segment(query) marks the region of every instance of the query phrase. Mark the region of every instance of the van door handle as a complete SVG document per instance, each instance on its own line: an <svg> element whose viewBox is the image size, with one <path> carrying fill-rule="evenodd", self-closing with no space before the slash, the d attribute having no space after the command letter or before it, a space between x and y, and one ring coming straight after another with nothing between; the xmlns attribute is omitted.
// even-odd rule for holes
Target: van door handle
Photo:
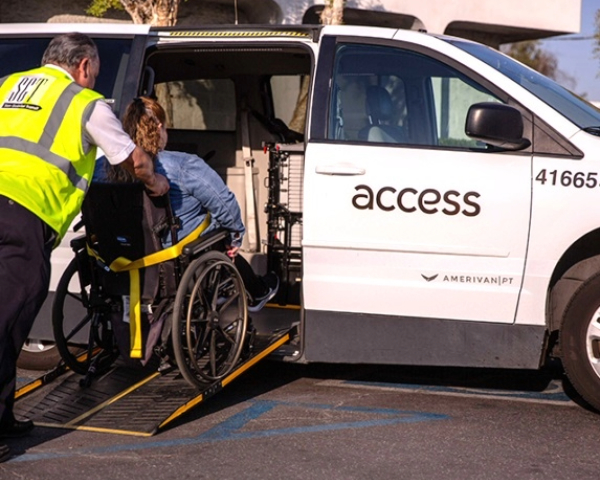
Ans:
<svg viewBox="0 0 600 480"><path fill-rule="evenodd" d="M330 175L339 175L346 176L359 175L363 175L366 173L365 169L356 167L351 165L339 164L334 165L317 166L315 170L317 174Z"/></svg>

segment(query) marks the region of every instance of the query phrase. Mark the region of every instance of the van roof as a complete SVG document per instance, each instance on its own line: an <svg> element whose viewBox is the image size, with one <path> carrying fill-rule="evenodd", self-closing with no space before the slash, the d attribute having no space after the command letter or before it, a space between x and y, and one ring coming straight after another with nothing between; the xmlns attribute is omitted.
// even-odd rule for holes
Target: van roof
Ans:
<svg viewBox="0 0 600 480"><path fill-rule="evenodd" d="M74 32L79 32L89 34L124 35L147 34L150 30L150 25L145 25L122 23L6 23L2 25L0 36L29 34L33 36L40 36L50 34L56 34Z"/></svg>
<svg viewBox="0 0 600 480"><path fill-rule="evenodd" d="M232 25L212 25L190 26L155 27L145 24L119 23L108 23L12 23L2 24L2 31L0 36L21 36L25 34L36 36L65 33L76 31L97 36L155 35L159 37L177 38L188 38L192 37L203 38L263 38L270 37L311 39L316 42L322 34L329 33L333 34L337 33L356 36L391 38L397 33L399 29L379 27L347 25L337 26L307 25L260 25L254 24ZM418 32L405 30L406 34L410 35Z"/></svg>

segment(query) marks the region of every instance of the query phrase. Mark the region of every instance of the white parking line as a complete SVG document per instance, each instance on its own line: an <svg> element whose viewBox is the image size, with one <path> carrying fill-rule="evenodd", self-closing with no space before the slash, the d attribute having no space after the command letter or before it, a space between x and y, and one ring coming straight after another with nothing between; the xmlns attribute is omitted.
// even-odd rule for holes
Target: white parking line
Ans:
<svg viewBox="0 0 600 480"><path fill-rule="evenodd" d="M325 380L316 384L320 386L337 387L359 389L367 389L381 391L387 391L463 397L514 401L565 406L578 406L564 392L558 381L551 381L548 387L542 392L521 391L460 387L429 385L407 384L401 384L347 380Z"/></svg>

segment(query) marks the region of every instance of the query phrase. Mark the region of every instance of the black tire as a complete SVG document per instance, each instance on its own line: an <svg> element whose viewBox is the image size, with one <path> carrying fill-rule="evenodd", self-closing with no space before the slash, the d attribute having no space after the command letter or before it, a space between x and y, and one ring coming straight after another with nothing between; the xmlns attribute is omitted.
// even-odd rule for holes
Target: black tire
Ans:
<svg viewBox="0 0 600 480"><path fill-rule="evenodd" d="M54 342L49 342L32 339L28 339L22 349L17 362L17 367L22 369L31 370L49 370L57 366L61 359L60 353L56 347Z"/></svg>
<svg viewBox="0 0 600 480"><path fill-rule="evenodd" d="M241 354L248 322L247 301L243 282L239 273L230 259L222 253L213 251L207 253L190 263L181 280L174 303L173 316L172 342L177 365L184 378L193 386L200 387L223 378L237 365Z"/></svg>
<svg viewBox="0 0 600 480"><path fill-rule="evenodd" d="M111 328L104 317L107 313L108 305L101 310L90 306L90 280L81 280L78 269L78 259L76 258L69 263L60 280L56 290L52 307L52 318L53 330L57 349L66 365L78 374L85 375L94 361L95 373L100 374L108 370L118 355ZM82 277L90 278L90 274Z"/></svg>
<svg viewBox="0 0 600 480"><path fill-rule="evenodd" d="M560 344L562 355L561 359L567 376L572 385L583 400L596 410L600 412L600 274L585 281L572 296L566 309L560 331Z"/></svg>

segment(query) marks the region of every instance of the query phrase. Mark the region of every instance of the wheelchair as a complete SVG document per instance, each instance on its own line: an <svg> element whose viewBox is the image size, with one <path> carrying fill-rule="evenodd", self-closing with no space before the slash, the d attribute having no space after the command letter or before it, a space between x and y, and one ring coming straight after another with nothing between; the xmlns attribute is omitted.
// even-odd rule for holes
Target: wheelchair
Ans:
<svg viewBox="0 0 600 480"><path fill-rule="evenodd" d="M199 388L224 378L249 354L252 335L247 308L247 297L242 279L233 262L224 252L228 232L219 230L200 236L209 222L209 218L188 236L177 241L178 220L173 216L168 196L151 198L141 184L115 184L93 183L88 190L82 208L82 221L86 233L70 241L74 256L60 280L55 295L52 311L52 321L56 346L66 366L84 377L81 381L82 386L90 385L94 378L107 372L118 360L127 365L145 367L155 362L160 370L177 368L188 383ZM172 246L163 249L161 241L170 234Z"/></svg>

